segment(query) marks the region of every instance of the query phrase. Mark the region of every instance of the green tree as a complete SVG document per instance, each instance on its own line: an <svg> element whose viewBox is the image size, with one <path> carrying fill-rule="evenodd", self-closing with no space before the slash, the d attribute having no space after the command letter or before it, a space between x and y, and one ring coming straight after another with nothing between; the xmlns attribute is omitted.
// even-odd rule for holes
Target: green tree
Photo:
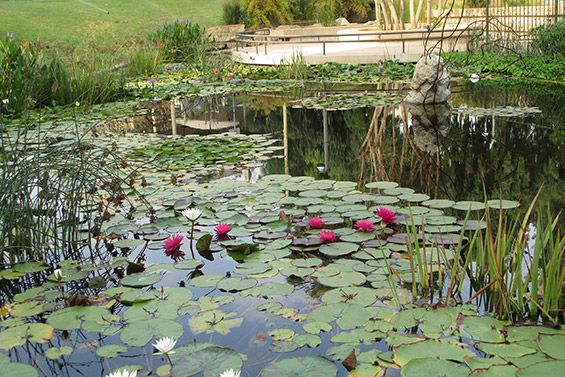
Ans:
<svg viewBox="0 0 565 377"><path fill-rule="evenodd" d="M292 21L292 14L289 0L248 0L246 6L246 13L250 22L253 27L269 27L276 25L287 23Z"/></svg>

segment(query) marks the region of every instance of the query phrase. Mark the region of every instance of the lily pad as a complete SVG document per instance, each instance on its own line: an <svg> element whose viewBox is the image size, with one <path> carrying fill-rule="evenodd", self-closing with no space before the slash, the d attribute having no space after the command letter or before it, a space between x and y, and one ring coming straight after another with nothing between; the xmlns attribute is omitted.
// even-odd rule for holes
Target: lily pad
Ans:
<svg viewBox="0 0 565 377"><path fill-rule="evenodd" d="M429 377L442 377L446 376L453 377L467 377L469 374L469 369L464 366L451 361L428 357L411 359L402 369L401 372L402 377L420 377L424 376Z"/></svg>
<svg viewBox="0 0 565 377"><path fill-rule="evenodd" d="M291 358L275 361L267 365L260 374L261 377L270 377L274 376L281 377L302 377L306 376L311 377L335 377L337 373L337 367L332 361L320 356L306 356L302 357Z"/></svg>
<svg viewBox="0 0 565 377"><path fill-rule="evenodd" d="M341 256L351 254L359 249L359 245L353 243L343 242L336 242L334 243L324 244L320 246L319 251L323 254L330 256Z"/></svg>

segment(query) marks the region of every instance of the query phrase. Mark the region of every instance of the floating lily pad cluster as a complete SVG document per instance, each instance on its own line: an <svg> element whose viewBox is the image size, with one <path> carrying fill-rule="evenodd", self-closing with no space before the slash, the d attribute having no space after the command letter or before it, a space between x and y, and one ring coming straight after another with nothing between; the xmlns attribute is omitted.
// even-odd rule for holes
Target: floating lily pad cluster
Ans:
<svg viewBox="0 0 565 377"><path fill-rule="evenodd" d="M390 105L401 101L403 97L391 95L387 92L379 92L375 93L358 93L336 94L312 97L305 97L299 100L293 101L289 104L295 108L319 109L334 110L348 110L360 108Z"/></svg>
<svg viewBox="0 0 565 377"><path fill-rule="evenodd" d="M151 165L161 170L173 171L192 169L198 167L206 167L216 164L242 164L258 163L271 159L274 153L281 150L282 146L277 146L277 140L271 139L264 135L242 135L234 133L225 133L217 135L211 135L203 137L195 136L161 138L144 136L146 142L130 141L134 146L129 153L129 158L146 166Z"/></svg>
<svg viewBox="0 0 565 377"><path fill-rule="evenodd" d="M527 107L505 106L498 106L491 108L467 107L462 107L452 110L456 113L464 114L472 116L483 117L489 116L506 117L520 117L538 114L542 112L539 108L535 107Z"/></svg>

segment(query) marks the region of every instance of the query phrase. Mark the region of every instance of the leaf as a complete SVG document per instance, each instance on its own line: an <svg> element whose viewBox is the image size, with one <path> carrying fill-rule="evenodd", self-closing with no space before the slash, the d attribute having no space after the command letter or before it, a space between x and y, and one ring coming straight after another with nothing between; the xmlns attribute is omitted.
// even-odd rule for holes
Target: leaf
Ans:
<svg viewBox="0 0 565 377"><path fill-rule="evenodd" d="M50 340L53 336L53 327L42 323L33 323L29 324L25 324L9 328L3 331L0 337L0 348L8 350L14 347L24 345L28 341L32 343L44 343Z"/></svg>
<svg viewBox="0 0 565 377"><path fill-rule="evenodd" d="M330 256L341 256L345 255L350 254L358 250L359 247L360 246L354 243L342 242L336 242L332 243L324 244L320 246L319 251L323 254Z"/></svg>
<svg viewBox="0 0 565 377"><path fill-rule="evenodd" d="M172 377L182 377L193 376L199 373L203 373L204 377L216 377L228 369L241 370L243 365L242 358L240 354L231 349L207 344L197 343L194 343L175 349L175 353L171 355L171 359L173 366L171 374Z"/></svg>
<svg viewBox="0 0 565 377"><path fill-rule="evenodd" d="M61 348L55 347L54 347L47 349L45 352L45 357L52 360L56 360L62 356L66 356L71 355L73 351L73 347L59 347Z"/></svg>
<svg viewBox="0 0 565 377"><path fill-rule="evenodd" d="M311 377L329 377L336 376L337 372L337 368L335 364L326 358L319 356L306 356L302 357L298 357L285 359L272 362L265 367L259 376L264 377L270 377L274 376L281 377L302 377L306 376Z"/></svg>
<svg viewBox="0 0 565 377"><path fill-rule="evenodd" d="M121 341L128 345L135 347L143 347L154 338L173 337L171 338L179 339L183 333L183 326L175 321L168 319L156 319L150 319L128 323L126 325L121 331L120 336Z"/></svg>
<svg viewBox="0 0 565 377"><path fill-rule="evenodd" d="M551 361L536 363L525 368L519 369L515 376L519 377L531 377L550 376L554 376L556 371L565 371L565 361L560 360L558 361Z"/></svg>
<svg viewBox="0 0 565 377"><path fill-rule="evenodd" d="M119 354L127 351L127 347L126 347L122 345L110 344L111 345L107 345L97 348L96 353L97 356L107 358L113 358L119 355Z"/></svg>
<svg viewBox="0 0 565 377"><path fill-rule="evenodd" d="M561 360L565 360L565 334L553 335L548 335L540 333L537 338L537 342L540 349L543 352L547 355L555 359Z"/></svg>
<svg viewBox="0 0 565 377"><path fill-rule="evenodd" d="M32 366L24 364L18 363L7 363L1 364L0 373L0 377L38 377L38 373Z"/></svg>
<svg viewBox="0 0 565 377"><path fill-rule="evenodd" d="M164 277L160 274L154 273L135 273L124 277L121 281L122 285L128 287L144 287L153 285L159 282Z"/></svg>
<svg viewBox="0 0 565 377"><path fill-rule="evenodd" d="M232 312L227 313L217 310L211 310L189 318L188 322L191 330L194 334L218 332L223 335L227 335L233 327L239 327L243 321L243 318L227 319L237 314Z"/></svg>
<svg viewBox="0 0 565 377"><path fill-rule="evenodd" d="M401 370L402 377L420 377L424 376L429 377L442 377L446 376L453 377L467 377L469 374L469 369L464 366L451 361L428 357L411 359Z"/></svg>
<svg viewBox="0 0 565 377"><path fill-rule="evenodd" d="M204 252L209 251L212 240L212 235L207 233L208 234L205 234L199 238L196 244L196 249L200 252Z"/></svg>
<svg viewBox="0 0 565 377"><path fill-rule="evenodd" d="M394 349L394 362L403 367L412 360L421 358L426 355L433 355L441 359L448 360L452 360L462 362L466 356L470 356L475 355L471 352L450 342L444 341L426 340L415 343L399 346Z"/></svg>

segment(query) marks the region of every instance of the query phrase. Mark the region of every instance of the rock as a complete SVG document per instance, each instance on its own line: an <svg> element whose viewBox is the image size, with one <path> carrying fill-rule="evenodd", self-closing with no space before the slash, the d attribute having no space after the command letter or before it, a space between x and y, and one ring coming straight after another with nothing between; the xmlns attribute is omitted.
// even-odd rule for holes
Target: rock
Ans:
<svg viewBox="0 0 565 377"><path fill-rule="evenodd" d="M223 25L211 27L206 30L211 40L218 42L226 42L234 40L238 33L242 33L245 29L245 25L241 24L236 24L232 25Z"/></svg>
<svg viewBox="0 0 565 377"><path fill-rule="evenodd" d="M436 154L442 152L442 144L449 130L451 113L451 108L448 103L423 105L406 103L407 110L411 117L415 144L420 150L429 154Z"/></svg>
<svg viewBox="0 0 565 377"><path fill-rule="evenodd" d="M345 18L342 17L335 20L336 25L341 26L346 26L350 24L350 22Z"/></svg>
<svg viewBox="0 0 565 377"><path fill-rule="evenodd" d="M424 56L417 62L415 69L411 85L411 91L405 99L406 102L417 104L425 104L442 103L447 102L450 94L449 85L450 87L450 79L449 74L442 59L438 55Z"/></svg>

